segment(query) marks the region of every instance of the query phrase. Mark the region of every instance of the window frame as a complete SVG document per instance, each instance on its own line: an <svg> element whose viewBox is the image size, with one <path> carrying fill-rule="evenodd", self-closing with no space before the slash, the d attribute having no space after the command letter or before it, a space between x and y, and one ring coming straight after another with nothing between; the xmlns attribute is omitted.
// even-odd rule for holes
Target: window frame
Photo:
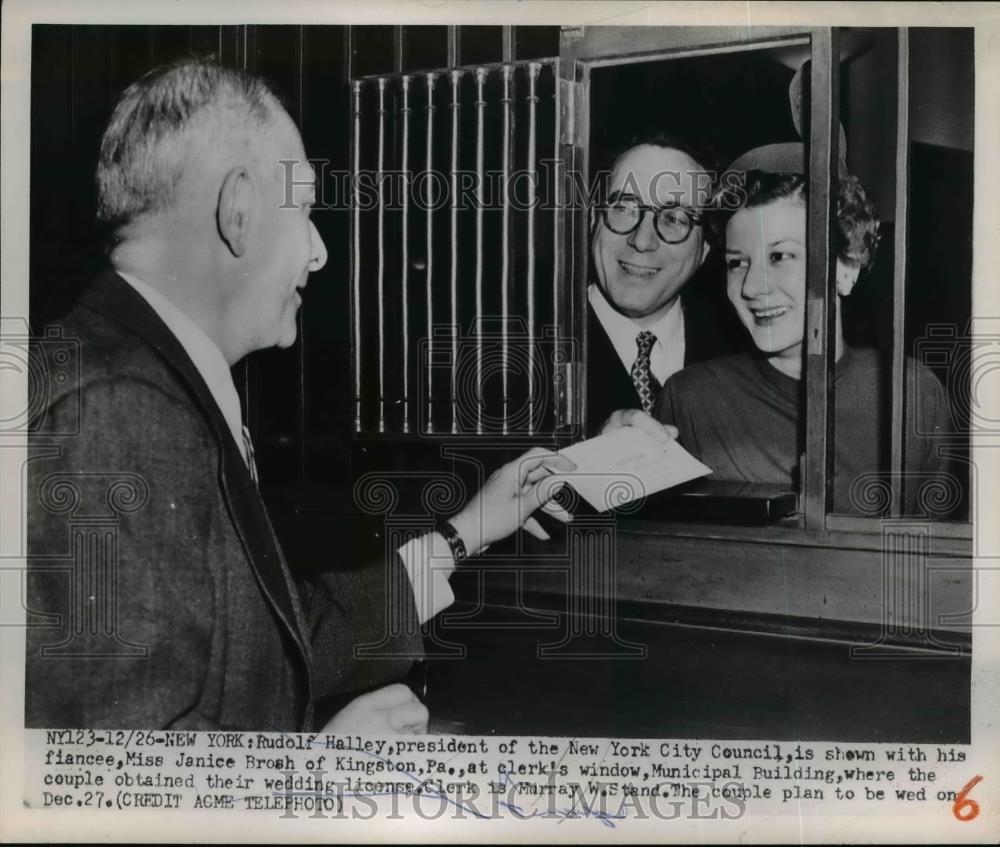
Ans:
<svg viewBox="0 0 1000 847"><path fill-rule="evenodd" d="M798 515L771 527L752 529L727 525L700 525L622 518L621 531L654 532L688 537L758 539L836 547L860 543L866 549L880 549L886 520L899 519L903 495L905 384L906 356L904 346L908 195L909 107L909 31L898 28L896 176L896 232L893 267L892 390L890 398L892 511L884 518L865 518L831 512L833 473L834 346L836 289L835 214L830 188L838 164L839 120L839 29L827 27L759 27L748 33L746 29L714 27L631 28L627 27L563 27L560 43L560 84L564 112L562 145L565 173L578 168L585 183L590 183L590 80L591 70L630 64L763 49L808 42L812 61L809 166L806 366L806 431ZM573 240L566 242L565 313L572 316L572 325L564 330L581 341L582 357L575 370L573 397L564 398L561 421L568 426L584 422L586 403L587 334L586 303L590 246L588 210L572 207L568 230ZM928 521L931 539L957 555L972 555L972 497L968 521Z"/></svg>

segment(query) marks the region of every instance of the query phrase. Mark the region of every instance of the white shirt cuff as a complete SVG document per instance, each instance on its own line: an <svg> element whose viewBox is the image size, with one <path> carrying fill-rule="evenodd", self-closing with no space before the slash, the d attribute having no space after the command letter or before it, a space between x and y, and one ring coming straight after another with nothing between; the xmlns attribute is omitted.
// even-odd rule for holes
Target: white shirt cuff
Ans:
<svg viewBox="0 0 1000 847"><path fill-rule="evenodd" d="M398 550L411 584L420 623L424 623L452 604L455 598L448 579L455 569L452 553L445 539L439 533L428 533L408 541Z"/></svg>

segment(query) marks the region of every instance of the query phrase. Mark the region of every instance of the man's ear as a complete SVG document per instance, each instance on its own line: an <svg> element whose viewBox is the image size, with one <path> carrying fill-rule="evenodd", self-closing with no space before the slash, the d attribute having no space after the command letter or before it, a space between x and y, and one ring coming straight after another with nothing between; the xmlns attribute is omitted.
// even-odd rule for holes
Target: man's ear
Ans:
<svg viewBox="0 0 1000 847"><path fill-rule="evenodd" d="M699 267L703 264L708 255L711 250L711 243L706 237L703 241L703 244L700 258L698 263Z"/></svg>
<svg viewBox="0 0 1000 847"><path fill-rule="evenodd" d="M247 248L252 191L250 176L246 166L236 166L226 173L220 189L216 215L219 234L235 258L243 256Z"/></svg>
<svg viewBox="0 0 1000 847"><path fill-rule="evenodd" d="M860 271L860 266L848 264L838 259L836 273L836 286L838 295L842 297L846 297L850 295L857 281Z"/></svg>

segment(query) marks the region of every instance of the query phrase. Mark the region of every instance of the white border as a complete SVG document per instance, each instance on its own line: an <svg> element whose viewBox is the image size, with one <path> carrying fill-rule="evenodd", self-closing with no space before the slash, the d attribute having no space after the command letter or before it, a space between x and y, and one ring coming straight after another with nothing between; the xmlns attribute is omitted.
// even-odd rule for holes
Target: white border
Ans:
<svg viewBox="0 0 1000 847"><path fill-rule="evenodd" d="M349 2L237 0L162 0L103 2L7 0L2 9L2 161L0 165L0 310L4 316L27 315L28 298L30 73L30 23L324 23L712 25L866 25L976 26L976 202L974 226L974 313L993 318L1000 331L1000 204L992 187L1000 187L1000 163L994 153L1000 129L1000 7L990 4L759 3L521 2ZM22 808L23 630L14 627L1 630L4 679L0 716L0 830L1 840L156 840L243 841L300 840L325 842L359 840L464 841L496 840L607 841L662 839L666 833L653 821L607 830L587 820L540 828L517 821L467 822L385 821L376 826L355 821L278 820L275 816L235 817L231 814L188 813L169 818L157 813L44 815ZM985 778L975 792L982 811L975 823L960 824L950 817L864 816L848 819L754 819L710 825L696 821L670 825L670 840L702 840L979 842L996 840L1000 818L1000 734L996 725L1000 709L1000 581L979 572L980 604L974 617L972 767ZM24 451L4 443L0 451L0 551L5 566L15 565L23 532L20 472ZM978 566L1000 568L1000 532L993 484L984 484L976 504ZM5 372L0 379L0 399L5 409L24 407L25 381ZM996 449L976 447L973 454L981 481L994 481L1000 468ZM1000 407L1000 387L991 373L985 373L979 398L991 411ZM4 619L9 621L21 598L3 595ZM1000 410L988 416L1000 421Z"/></svg>

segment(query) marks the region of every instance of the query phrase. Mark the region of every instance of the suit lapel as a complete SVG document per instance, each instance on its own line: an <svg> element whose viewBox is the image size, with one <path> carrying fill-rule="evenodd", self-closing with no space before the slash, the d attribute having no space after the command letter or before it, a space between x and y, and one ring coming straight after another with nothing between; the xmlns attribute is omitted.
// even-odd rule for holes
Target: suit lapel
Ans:
<svg viewBox="0 0 1000 847"><path fill-rule="evenodd" d="M588 303L587 352L587 435L596 435L609 415L617 409L640 408L641 403L630 374L624 367L621 360L608 335L592 307Z"/></svg>
<svg viewBox="0 0 1000 847"><path fill-rule="evenodd" d="M302 616L292 595L294 589L260 495L248 472L219 407L199 372L180 343L146 301L114 272L109 270L101 273L81 299L81 304L102 314L136 335L155 350L171 369L178 374L207 421L219 446L222 459L222 487L249 562L264 593L301 651L308 667L309 653L302 630Z"/></svg>

